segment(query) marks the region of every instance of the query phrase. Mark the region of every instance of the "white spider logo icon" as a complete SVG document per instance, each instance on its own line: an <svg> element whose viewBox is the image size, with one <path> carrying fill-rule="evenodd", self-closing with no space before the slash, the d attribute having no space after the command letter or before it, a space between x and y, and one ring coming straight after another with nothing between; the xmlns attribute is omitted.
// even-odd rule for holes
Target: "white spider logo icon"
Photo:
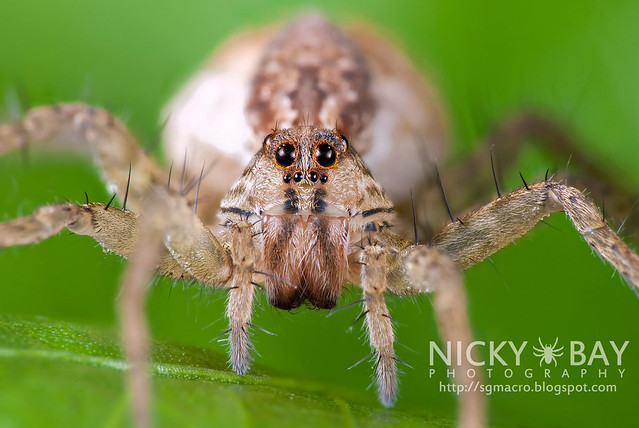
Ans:
<svg viewBox="0 0 639 428"><path fill-rule="evenodd" d="M563 356L563 346L557 349L555 347L558 341L557 337L553 345L544 345L542 342L540 337L539 342L542 348L533 347L534 351L533 354L538 357L541 357L540 364L540 368L543 363L549 364L553 361L556 368L557 364L556 357Z"/></svg>

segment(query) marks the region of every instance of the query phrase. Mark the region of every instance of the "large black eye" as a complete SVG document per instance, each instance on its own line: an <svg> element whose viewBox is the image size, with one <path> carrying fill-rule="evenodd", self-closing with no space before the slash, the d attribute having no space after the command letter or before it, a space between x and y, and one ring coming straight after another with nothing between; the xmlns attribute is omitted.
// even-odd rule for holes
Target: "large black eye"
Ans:
<svg viewBox="0 0 639 428"><path fill-rule="evenodd" d="M288 167L294 163L296 156L296 150L294 145L289 143L283 143L278 146L275 153L275 159L278 165L282 167Z"/></svg>
<svg viewBox="0 0 639 428"><path fill-rule="evenodd" d="M335 164L337 158L337 154L334 148L330 144L326 143L321 143L316 147L315 154L315 158L318 164L324 167L329 167Z"/></svg>

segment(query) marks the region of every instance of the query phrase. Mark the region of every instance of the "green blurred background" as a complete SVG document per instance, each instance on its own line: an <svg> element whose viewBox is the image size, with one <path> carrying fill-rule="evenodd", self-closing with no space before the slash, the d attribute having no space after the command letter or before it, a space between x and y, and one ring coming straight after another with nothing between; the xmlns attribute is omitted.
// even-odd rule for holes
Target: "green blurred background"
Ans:
<svg viewBox="0 0 639 428"><path fill-rule="evenodd" d="M568 126L579 137L586 155L617 175L621 185L632 191L639 190L639 31L639 2L581 2L341 1L330 0L313 5L339 22L364 21L378 26L393 37L423 69L428 70L445 103L454 138L453 155L461 160L470 153L474 142L503 117L523 107L537 107ZM33 104L75 101L89 83L88 102L106 106L128 118L128 123L143 145L151 145L159 132L158 117L164 104L218 43L237 30L269 24L309 8L292 1L112 1L106 2L6 0L0 3L0 87L11 100L15 92L25 92ZM636 421L639 386L639 302L628 286L592 253L561 214L548 220L557 230L543 225L492 258L495 268L485 261L465 273L475 335L480 340L551 341L631 341L624 355L625 376L620 380L614 367L608 367L608 379L597 379L597 362L583 380L577 380L578 371L559 358L559 368L569 368L572 379L561 379L556 371L553 383L616 383L617 393L558 395L547 394L494 394L490 399L490 419L500 426L627 426ZM38 245L0 250L0 314L37 315L89 325L115 326L114 305L123 264L116 256L107 256L89 239L62 234ZM326 319L325 312L302 310L289 313L269 308L262 297L255 311L255 323L278 335L255 334L258 365L273 372L350 391L371 406L377 406L373 388L360 395L370 381L370 367L365 363L347 372L346 368L370 352L359 331L345 332L358 311L348 309ZM109 199L89 161L41 150L34 152L27 166L16 152L0 159L0 221L33 211L37 206L66 198L83 201L85 190L93 200ZM419 414L454 415L454 396L437 390L443 367L432 380L428 375L428 341L437 337L428 299L391 299L389 305L397 323L398 355L414 368L404 368L397 408ZM149 317L154 338L223 351L223 345L208 342L224 328L222 294L200 296L199 289L169 291L170 283L162 280L149 292ZM527 147L511 170L504 171L504 189L519 187L518 170L527 177L540 179L546 169L564 165L568 159L554 159ZM490 382L511 384L526 381L520 369L510 381L496 369ZM17 385L0 380L0 394L11 394ZM524 367L538 368L538 358L523 358ZM344 302L356 299L357 291L345 293ZM204 408L211 397L196 397Z"/></svg>

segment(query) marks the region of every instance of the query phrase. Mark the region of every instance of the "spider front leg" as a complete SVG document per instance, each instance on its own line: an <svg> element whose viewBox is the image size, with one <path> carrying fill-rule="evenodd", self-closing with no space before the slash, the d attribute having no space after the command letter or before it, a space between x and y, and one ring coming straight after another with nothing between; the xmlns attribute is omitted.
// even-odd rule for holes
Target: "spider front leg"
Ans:
<svg viewBox="0 0 639 428"><path fill-rule="evenodd" d="M148 336L144 313L144 298L148 282L154 272L163 273L157 266L168 255L178 268L187 277L212 286L229 282L232 270L230 257L222 245L201 222L183 197L158 187L152 190L144 202L145 208L140 224L130 264L123 281L121 299L119 304L123 345L130 367L128 382L132 397L132 408L136 426L143 427L150 425L150 389L146 364Z"/></svg>
<svg viewBox="0 0 639 428"><path fill-rule="evenodd" d="M543 181L525 187L495 200L461 218L458 222L450 223L431 241L431 245L440 249L451 257L460 269L465 269L484 259L524 234L550 213L564 210L578 231L593 249L610 263L635 289L639 288L639 256L628 247L609 227L600 210L581 192L575 188L551 181Z"/></svg>
<svg viewBox="0 0 639 428"><path fill-rule="evenodd" d="M473 340L467 312L466 296L459 269L449 257L437 249L422 245L412 245L392 256L389 272L389 290L398 294L433 293L432 301L441 341L461 344L461 349L467 349ZM453 352L451 356L450 366L456 368L455 381L460 389L458 408L458 419L460 427L481 427L485 425L485 402L483 394L476 388L482 380L477 378L471 379L468 374L474 369L468 360Z"/></svg>
<svg viewBox="0 0 639 428"><path fill-rule="evenodd" d="M253 277L257 254L254 242L253 224L241 219L237 222L227 224L227 229L223 239L224 245L206 228L183 198L176 195L163 201L157 206L157 210L166 213L161 227L157 227L157 232L164 235L164 244L173 258L192 278L209 285L222 285L230 292L227 304L227 317L229 321L229 356L231 365L237 373L244 374L250 366L250 353L252 349L248 329L250 322L255 283ZM155 215L153 208L150 215Z"/></svg>
<svg viewBox="0 0 639 428"><path fill-rule="evenodd" d="M364 293L364 309L366 316L366 322L369 340L375 359L375 369L379 400L386 406L390 406L394 403L397 389L396 366L396 359L393 348L394 336L392 321L389 315L383 294L387 287L387 263L386 252L381 246L369 245L364 248L360 254L361 269L360 274L360 285Z"/></svg>
<svg viewBox="0 0 639 428"><path fill-rule="evenodd" d="M229 298L227 304L227 317L229 321L229 355L232 368L239 374L245 374L250 365L250 354L252 349L248 329L252 312L252 304L255 284L252 279L256 257L256 251L253 239L252 224L246 221L241 221L229 226L231 234L230 249L233 266L232 276L229 285Z"/></svg>
<svg viewBox="0 0 639 428"><path fill-rule="evenodd" d="M380 400L384 405L390 406L394 402L397 387L396 370L397 359L394 354L393 346L394 336L391 319L383 297L383 291L389 291L399 294L434 293L433 303L441 337L443 341L459 342L466 345L471 344L472 336L466 310L466 299L459 271L451 259L438 250L421 245L409 246L400 251L387 249L377 245L368 245L363 248L360 254L360 285L364 292L364 303L369 341L375 356L376 381ZM456 367L459 372L455 379L462 389L460 394L459 413L460 427L480 427L484 425L484 399L480 392L473 388L473 381L467 374L472 367L467 360L459 359L457 355L452 355L451 367Z"/></svg>

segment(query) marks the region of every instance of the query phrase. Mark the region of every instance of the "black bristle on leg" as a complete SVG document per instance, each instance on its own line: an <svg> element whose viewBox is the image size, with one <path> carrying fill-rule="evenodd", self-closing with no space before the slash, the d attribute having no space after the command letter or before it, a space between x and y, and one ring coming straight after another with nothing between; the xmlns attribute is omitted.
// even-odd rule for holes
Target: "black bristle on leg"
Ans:
<svg viewBox="0 0 639 428"><path fill-rule="evenodd" d="M185 154L183 162L183 167L180 182L179 193L184 196L184 187L186 175L186 174L187 152L185 150Z"/></svg>
<svg viewBox="0 0 639 428"><path fill-rule="evenodd" d="M203 163L197 184L196 192L195 196L194 205L194 212L196 215L197 211L198 199L199 195L200 187L204 171L204 167L205 165Z"/></svg>
<svg viewBox="0 0 639 428"><path fill-rule="evenodd" d="M109 207L110 207L116 196L116 193L114 193L110 200L108 202L104 209L106 211L107 211Z"/></svg>
<svg viewBox="0 0 639 428"><path fill-rule="evenodd" d="M352 330L355 325L366 316L369 312L369 310L365 310L360 314L358 316L349 327L348 330L348 331Z"/></svg>
<svg viewBox="0 0 639 428"><path fill-rule="evenodd" d="M410 195L412 211L413 221L414 241L414 245L419 245L418 231L417 224L416 214L412 189L410 191Z"/></svg>
<svg viewBox="0 0 639 428"><path fill-rule="evenodd" d="M124 200L123 203L123 210L126 210L127 201L129 192L131 176L131 172L132 168L131 161L129 164L128 176L127 183Z"/></svg>
<svg viewBox="0 0 639 428"><path fill-rule="evenodd" d="M355 367L364 361L368 359L376 354L376 352L372 352L370 353L359 360L355 363L346 369L349 370Z"/></svg>
<svg viewBox="0 0 639 428"><path fill-rule="evenodd" d="M496 189L498 197L499 198L503 197L502 196L498 181L494 162L493 153L493 147L491 147L490 150L490 156L492 172Z"/></svg>
<svg viewBox="0 0 639 428"><path fill-rule="evenodd" d="M171 178L173 165L173 161L171 161L170 168L169 168L167 184L167 189L170 189Z"/></svg>
<svg viewBox="0 0 639 428"><path fill-rule="evenodd" d="M437 167L435 167L435 170L437 179L443 199L445 203L451 222L455 223L455 217L454 217L447 198L439 172Z"/></svg>
<svg viewBox="0 0 639 428"><path fill-rule="evenodd" d="M519 172L520 177L524 185L527 190L531 190L530 189L523 176L521 172Z"/></svg>

